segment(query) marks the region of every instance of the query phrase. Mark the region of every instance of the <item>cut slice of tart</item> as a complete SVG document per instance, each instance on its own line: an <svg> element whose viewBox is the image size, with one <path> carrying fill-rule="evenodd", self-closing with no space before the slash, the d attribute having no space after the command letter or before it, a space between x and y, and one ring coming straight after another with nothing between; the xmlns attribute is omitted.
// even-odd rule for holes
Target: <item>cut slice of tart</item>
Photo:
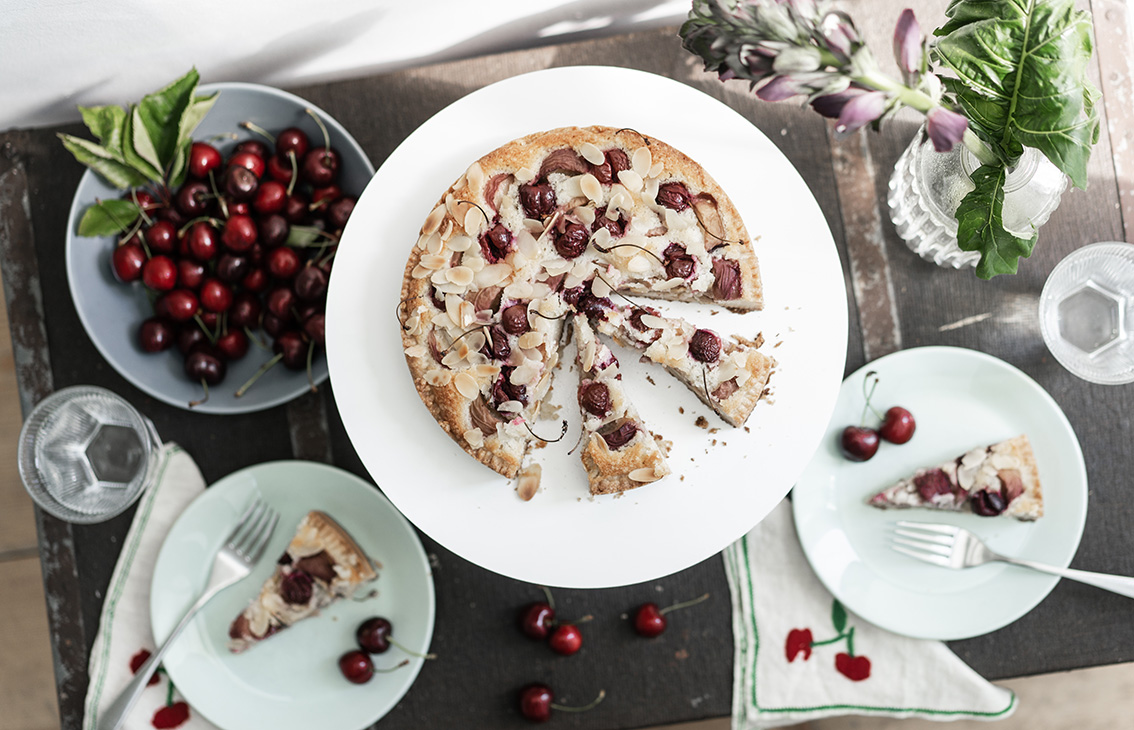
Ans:
<svg viewBox="0 0 1134 730"><path fill-rule="evenodd" d="M352 596L360 587L377 578L376 568L380 566L365 554L345 529L323 511L311 511L300 522L291 541L278 561L274 572L263 584L257 597L231 623L229 631L229 648L234 654L243 651L283 629L317 613L321 609L340 599Z"/></svg>
<svg viewBox="0 0 1134 730"><path fill-rule="evenodd" d="M592 494L606 494L626 491L658 480L670 473L665 457L655 437L645 426L623 387L618 361L608 347L600 341L584 316L576 315L573 321L580 381L577 393L582 419L584 445L581 456Z"/></svg>
<svg viewBox="0 0 1134 730"><path fill-rule="evenodd" d="M611 304L596 312L595 320L598 331L615 339L619 344L643 350L647 358L663 367L680 380L725 421L736 428L743 425L763 395L775 363L757 350L761 343L736 337L725 339L711 330L699 328L679 318L663 316L651 307Z"/></svg>
<svg viewBox="0 0 1134 730"><path fill-rule="evenodd" d="M954 511L970 510L975 514L988 517L1001 515L1027 521L1035 520L1043 515L1043 496L1033 451L1026 434L987 446L978 446L955 458L935 466L917 469L912 475L870 497L867 503L880 508L924 508Z"/></svg>

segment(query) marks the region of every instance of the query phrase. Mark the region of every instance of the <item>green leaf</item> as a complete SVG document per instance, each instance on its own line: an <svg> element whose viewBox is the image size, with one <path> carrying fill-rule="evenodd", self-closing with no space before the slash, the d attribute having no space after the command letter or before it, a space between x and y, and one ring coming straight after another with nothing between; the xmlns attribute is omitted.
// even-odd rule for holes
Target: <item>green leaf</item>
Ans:
<svg viewBox="0 0 1134 730"><path fill-rule="evenodd" d="M1090 15L1074 9L1074 0L953 0L946 13L950 20L935 33L940 36L935 55L958 76L946 85L969 119L975 133L992 146L1005 164L1013 162L1024 145L1038 149L1080 188L1087 186L1086 166L1099 133L1099 121L1095 104L1098 92L1086 77L1093 49Z"/></svg>
<svg viewBox="0 0 1134 730"><path fill-rule="evenodd" d="M140 186L146 183L146 177L117 159L105 148L91 141L69 135L60 134L58 135L66 149L71 152L77 161L95 171L109 184L116 188L123 189Z"/></svg>
<svg viewBox="0 0 1134 730"><path fill-rule="evenodd" d="M84 122L90 131L115 158L122 162L121 152L126 113L123 107L112 105L97 107L78 107Z"/></svg>
<svg viewBox="0 0 1134 730"><path fill-rule="evenodd" d="M108 236L125 231L131 226L141 213L140 209L132 200L117 199L113 200L101 200L86 209L79 223L78 230L79 236Z"/></svg>
<svg viewBox="0 0 1134 730"><path fill-rule="evenodd" d="M324 231L318 228L311 226L292 225L289 230L288 237L285 242L286 245L300 248L325 245L332 242Z"/></svg>
<svg viewBox="0 0 1134 730"><path fill-rule="evenodd" d="M999 274L1016 273L1019 258L1031 256L1037 237L1036 233L1029 239L1018 238L1004 230L1002 219L1004 196L1003 186L1006 174L1004 166L983 165L972 173L971 178L976 187L961 202L956 212L958 224L958 244L963 251L979 251L981 257L976 269L977 275L984 280Z"/></svg>
<svg viewBox="0 0 1134 730"><path fill-rule="evenodd" d="M150 180L159 184L163 182L161 170L149 162L136 150L139 140L139 135L135 133L134 120L135 116L132 111L126 117L126 122L124 134L124 139L129 141L123 145L123 158L126 163ZM149 139L142 130L143 140Z"/></svg>
<svg viewBox="0 0 1134 730"><path fill-rule="evenodd" d="M179 120L178 140L174 157L169 172L171 186L181 185L187 172L187 164L192 143L192 135L194 131L216 102L218 94L215 93L209 96L196 96Z"/></svg>
<svg viewBox="0 0 1134 730"><path fill-rule="evenodd" d="M154 154L152 164L161 171L169 168L174 159L180 138L182 117L193 102L194 93L200 76L195 68L180 78L158 91L143 97L134 110L134 140L148 140ZM147 151L136 149L140 156L147 157Z"/></svg>
<svg viewBox="0 0 1134 730"><path fill-rule="evenodd" d="M836 632L841 634L845 630L847 619L847 614L844 607L838 600L834 600L833 602L831 619Z"/></svg>

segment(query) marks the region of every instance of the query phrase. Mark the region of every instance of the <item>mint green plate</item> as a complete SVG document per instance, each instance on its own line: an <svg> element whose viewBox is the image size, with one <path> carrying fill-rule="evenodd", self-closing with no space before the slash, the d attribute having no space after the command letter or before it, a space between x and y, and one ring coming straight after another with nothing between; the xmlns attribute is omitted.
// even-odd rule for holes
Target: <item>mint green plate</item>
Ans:
<svg viewBox="0 0 1134 730"><path fill-rule="evenodd" d="M410 664L362 685L351 684L339 673L337 658L355 647L354 631L362 621L374 615L390 619L398 642L423 654L431 642L435 611L434 591L428 559L413 528L374 486L343 470L308 461L280 461L248 467L218 481L192 503L175 523L158 554L151 594L151 618L156 641L162 642L205 586L214 555L248 503L258 493L280 513L280 521L260 563L246 579L219 593L196 617L168 652L164 665L176 687L196 711L224 730L245 730L249 728L355 730L369 726L393 708L411 686L424 661L395 648L374 658L376 667L392 667L408 657ZM376 597L341 601L239 655L227 650L228 625L256 594L289 542L300 519L310 510L322 510L339 522L380 565Z"/></svg>
<svg viewBox="0 0 1134 730"><path fill-rule="evenodd" d="M952 347L921 347L900 351L871 362L845 379L826 437L793 490L793 512L803 550L820 580L848 609L882 628L912 637L948 640L978 636L1010 624L1040 603L1060 579L1006 563L994 563L958 571L924 563L890 549L893 522L907 520L954 524L972 530L997 552L1066 568L1077 551L1085 522L1088 496L1086 470L1080 446L1072 427L1054 399L1029 376L1006 362L974 350ZM866 498L922 467L942 463L978 445L993 443L1027 433L1035 454L1044 497L1045 515L1034 522L924 509L882 510L866 505ZM866 463L850 462L840 454L836 440L845 426L859 424L864 407L863 379L873 369L881 379L871 403L881 412L896 404L911 410L917 423L914 437L903 446L882 442L876 455ZM867 425L878 425L871 415Z"/></svg>

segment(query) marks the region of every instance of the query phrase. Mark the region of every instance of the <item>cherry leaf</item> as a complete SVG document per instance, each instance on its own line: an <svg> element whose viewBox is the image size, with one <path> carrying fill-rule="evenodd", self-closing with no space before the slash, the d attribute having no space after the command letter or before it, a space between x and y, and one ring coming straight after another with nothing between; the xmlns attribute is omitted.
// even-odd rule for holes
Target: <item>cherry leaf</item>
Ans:
<svg viewBox="0 0 1134 730"><path fill-rule="evenodd" d="M109 236L127 230L140 215L140 208L131 200L117 199L113 200L102 200L87 208L78 225L78 232L79 236L94 237Z"/></svg>
<svg viewBox="0 0 1134 730"><path fill-rule="evenodd" d="M65 148L70 151L77 161L93 170L112 186L121 189L140 186L144 184L147 178L117 158L106 148L91 141L69 135L58 134Z"/></svg>
<svg viewBox="0 0 1134 730"><path fill-rule="evenodd" d="M78 107L84 123L105 149L111 153L117 160L122 161L123 130L125 125L126 112L122 107L114 105L95 107Z"/></svg>
<svg viewBox="0 0 1134 730"><path fill-rule="evenodd" d="M138 142L134 127L134 115L131 113L126 116L126 121L124 137L129 143L123 145L123 158L125 163L149 179L160 184L163 182L161 171L147 160L135 149Z"/></svg>
<svg viewBox="0 0 1134 730"><path fill-rule="evenodd" d="M158 91L144 97L134 109L135 145L141 140L147 140L152 147L153 157L150 161L158 170L166 170L173 162L181 136L183 116L192 105L199 75L195 67L183 76ZM147 158L146 150L136 147L136 152Z"/></svg>
<svg viewBox="0 0 1134 730"><path fill-rule="evenodd" d="M836 632L842 633L846 626L847 618L847 614L841 603L837 600L834 600L832 608L832 622Z"/></svg>

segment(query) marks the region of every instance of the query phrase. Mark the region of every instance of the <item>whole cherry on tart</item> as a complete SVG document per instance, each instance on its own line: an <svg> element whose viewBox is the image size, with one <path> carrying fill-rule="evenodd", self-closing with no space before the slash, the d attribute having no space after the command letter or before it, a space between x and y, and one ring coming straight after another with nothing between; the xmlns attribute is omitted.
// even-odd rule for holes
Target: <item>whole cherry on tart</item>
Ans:
<svg viewBox="0 0 1134 730"><path fill-rule="evenodd" d="M878 431L881 438L895 444L905 444L913 437L916 425L913 415L906 408L899 406L893 406L886 411L883 423Z"/></svg>
<svg viewBox="0 0 1134 730"><path fill-rule="evenodd" d="M605 698L605 690L600 691L596 699L587 705L580 707L572 707L556 704L551 688L543 684L536 683L528 685L521 690L519 701L521 714L530 721L540 723L550 720L552 710L575 712L587 711L599 704Z"/></svg>
<svg viewBox="0 0 1134 730"><path fill-rule="evenodd" d="M707 593L695 599L675 604L661 609L653 602L644 603L637 608L634 615L634 629L640 635L647 638L654 638L664 633L668 624L666 616L669 612L692 606L707 600L710 594Z"/></svg>

